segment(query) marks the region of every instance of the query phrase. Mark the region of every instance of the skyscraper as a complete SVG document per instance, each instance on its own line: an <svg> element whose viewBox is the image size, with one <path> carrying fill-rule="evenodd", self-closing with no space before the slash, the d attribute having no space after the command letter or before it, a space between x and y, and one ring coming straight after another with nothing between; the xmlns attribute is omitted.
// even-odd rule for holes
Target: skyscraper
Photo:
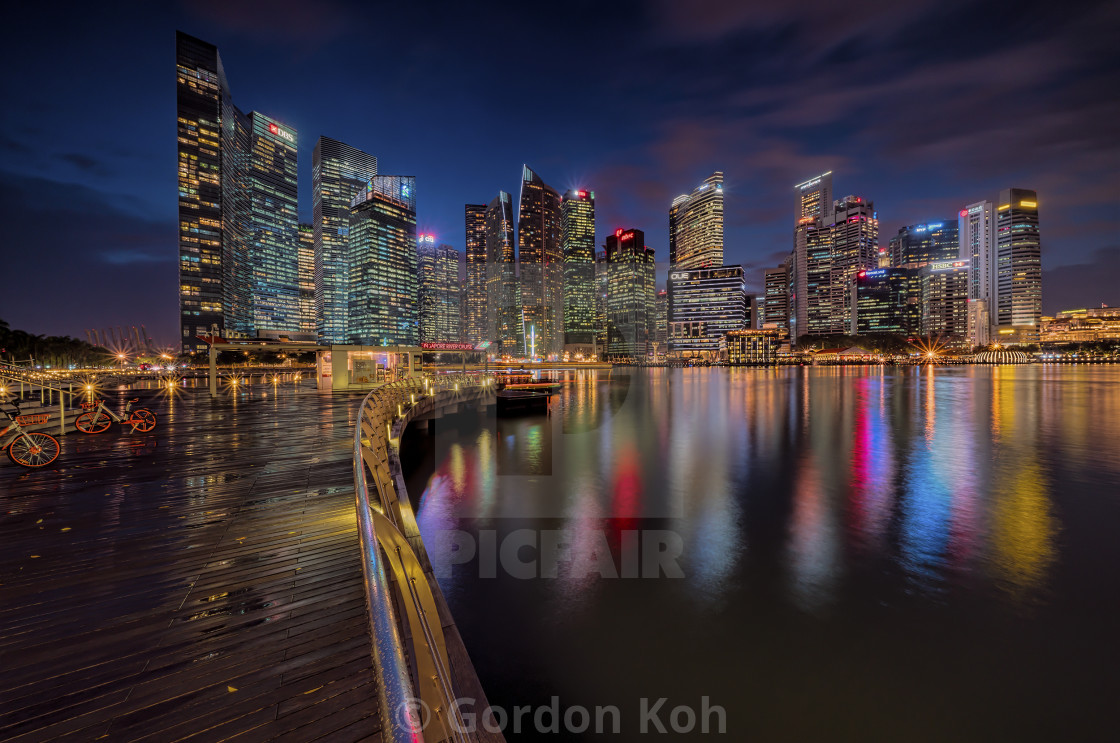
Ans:
<svg viewBox="0 0 1120 743"><path fill-rule="evenodd" d="M767 268L764 272L764 288L763 303L760 313L760 327L769 324L776 325L781 328L788 328L789 306L788 287L789 281L787 264L783 264L774 268Z"/></svg>
<svg viewBox="0 0 1120 743"><path fill-rule="evenodd" d="M698 356L713 359L719 355L720 347L729 331L744 329L748 319L748 302L743 268L740 264L690 270L670 269L667 287L669 308L669 352L678 357Z"/></svg>
<svg viewBox="0 0 1120 743"><path fill-rule="evenodd" d="M316 340L315 313L314 259L314 230L312 224L300 223L299 228L298 266L299 284L300 334L309 340Z"/></svg>
<svg viewBox="0 0 1120 743"><path fill-rule="evenodd" d="M797 184L794 188L796 197L795 220L799 220L809 217L819 217L823 224L831 224L833 220L832 181L832 170Z"/></svg>
<svg viewBox="0 0 1120 743"><path fill-rule="evenodd" d="M994 288L994 262L996 239L995 205L990 201L982 201L967 206L959 212L958 228L959 240L959 259L969 261L970 266L969 289L969 321L968 336L971 346L987 345L991 338L991 317L992 299L995 295Z"/></svg>
<svg viewBox="0 0 1120 743"><path fill-rule="evenodd" d="M560 244L560 196L526 165L523 170L518 219L518 253L519 277L525 338L533 336L536 355L543 357L563 351L563 257Z"/></svg>
<svg viewBox="0 0 1120 743"><path fill-rule="evenodd" d="M367 184L377 175L377 158L334 139L319 137L313 152L313 212L315 257L316 326L320 343L345 343L350 336L347 326L350 271L347 263L351 208L350 204L356 194L365 192Z"/></svg>
<svg viewBox="0 0 1120 743"><path fill-rule="evenodd" d="M938 220L938 221L907 226L900 228L897 235L889 241L890 263L892 267L920 268L930 262L952 260L959 258L958 222L954 220Z"/></svg>
<svg viewBox="0 0 1120 743"><path fill-rule="evenodd" d="M968 297L970 269L967 261L957 259L930 262L920 269L921 292L921 314L920 331L923 336L938 338L944 343L961 346L968 344Z"/></svg>
<svg viewBox="0 0 1120 743"><path fill-rule="evenodd" d="M644 231L634 229L626 230L618 229L607 237L605 248L607 276L607 356L613 359L643 359L651 352L656 333L656 281L654 251L644 245Z"/></svg>
<svg viewBox="0 0 1120 743"><path fill-rule="evenodd" d="M595 244L595 192L582 190L570 190L564 195L561 205L561 242L564 264L564 345L578 347L579 352L589 353L594 342Z"/></svg>
<svg viewBox="0 0 1120 743"><path fill-rule="evenodd" d="M222 153L235 145L222 134L223 110L232 111L228 85L216 46L177 31L176 40L178 146L179 280L180 289L181 349L185 353L203 350L207 345L196 336L209 335L211 325L216 325L220 334L226 333L223 290L227 283L224 250L232 236L223 229L223 195L237 184L232 183L232 173L223 173Z"/></svg>
<svg viewBox="0 0 1120 743"><path fill-rule="evenodd" d="M716 171L690 194L678 196L672 202L669 214L669 241L670 263L672 268L686 269L719 266L723 265L724 210L723 172Z"/></svg>
<svg viewBox="0 0 1120 743"><path fill-rule="evenodd" d="M466 273L462 304L462 333L465 341L476 345L492 339L488 331L486 220L487 205L483 204L466 204L465 209L465 255Z"/></svg>
<svg viewBox="0 0 1120 743"><path fill-rule="evenodd" d="M234 104L216 46L177 31L176 55L181 345L184 352L202 351L207 345L198 337L208 335L213 324L226 338L289 335L299 332L298 227L296 204L296 131L256 111L245 116Z"/></svg>
<svg viewBox="0 0 1120 743"><path fill-rule="evenodd" d="M903 335L917 334L921 326L921 283L920 268L877 268L858 272L856 280L855 293L856 310L853 314L851 334L889 333Z"/></svg>
<svg viewBox="0 0 1120 743"><path fill-rule="evenodd" d="M829 281L831 300L831 310L826 333L843 334L850 332L852 322L851 301L854 284L858 272L876 268L878 261L878 221L873 202L858 196L849 196L834 203L832 228L830 232L831 246L831 261Z"/></svg>
<svg viewBox="0 0 1120 743"><path fill-rule="evenodd" d="M517 281L512 202L510 194L500 191L497 197L490 202L485 211L486 229L486 268L488 338L492 343L491 349L498 355L521 356L524 352L524 331L519 286Z"/></svg>
<svg viewBox="0 0 1120 743"><path fill-rule="evenodd" d="M459 252L452 246L444 244L436 244L434 235L421 233L418 237L418 293L420 336L420 342L457 342L460 338Z"/></svg>
<svg viewBox="0 0 1120 743"><path fill-rule="evenodd" d="M274 119L255 111L250 114L252 153L250 161L251 208L249 242L250 279L253 335L266 338L289 337L300 332L299 295L299 241L297 177L297 131Z"/></svg>
<svg viewBox="0 0 1120 743"><path fill-rule="evenodd" d="M365 345L414 345L419 342L415 194L415 178L410 176L374 176L352 200L349 227L347 264L349 268L347 325L350 342Z"/></svg>
<svg viewBox="0 0 1120 743"><path fill-rule="evenodd" d="M1037 194L1034 190L1011 188L1002 191L998 202L996 224L996 261L995 274L996 308L994 319L1001 340L1028 343L1038 341L1041 318L1041 254Z"/></svg>

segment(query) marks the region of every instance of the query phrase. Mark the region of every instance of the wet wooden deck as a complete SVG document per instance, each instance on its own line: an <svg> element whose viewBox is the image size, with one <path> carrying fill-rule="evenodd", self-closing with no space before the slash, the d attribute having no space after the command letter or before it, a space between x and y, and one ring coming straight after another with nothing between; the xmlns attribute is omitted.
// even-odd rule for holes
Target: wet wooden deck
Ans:
<svg viewBox="0 0 1120 743"><path fill-rule="evenodd" d="M315 741L379 740L379 727L354 512L350 446L358 398L320 396L306 385L297 392L289 385L276 395L271 386L213 402L201 391L180 392L174 400L138 392L161 419L154 434L124 435L117 426L103 436L66 435L57 465L42 471L27 471L3 461L0 470L0 740Z"/></svg>

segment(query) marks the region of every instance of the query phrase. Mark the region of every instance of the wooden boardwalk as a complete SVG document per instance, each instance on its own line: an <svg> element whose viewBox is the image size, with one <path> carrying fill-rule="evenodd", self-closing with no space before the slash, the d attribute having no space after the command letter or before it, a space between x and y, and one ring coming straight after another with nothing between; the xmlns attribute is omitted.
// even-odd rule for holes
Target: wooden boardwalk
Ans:
<svg viewBox="0 0 1120 743"><path fill-rule="evenodd" d="M154 434L130 435L115 428L101 436L66 435L57 465L44 471L27 471L3 461L0 469L0 740L221 741L380 740L354 506L351 461L353 418L359 398L320 396L306 385L297 392L290 385L276 394L270 386L212 402L201 390L178 394L174 400L138 392L161 419Z"/></svg>

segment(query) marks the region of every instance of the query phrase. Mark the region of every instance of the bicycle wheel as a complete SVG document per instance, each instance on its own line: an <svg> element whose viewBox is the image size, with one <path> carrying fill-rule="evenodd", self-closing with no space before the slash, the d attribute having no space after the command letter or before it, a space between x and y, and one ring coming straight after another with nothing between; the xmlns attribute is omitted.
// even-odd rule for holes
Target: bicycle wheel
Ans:
<svg viewBox="0 0 1120 743"><path fill-rule="evenodd" d="M32 468L45 466L53 462L58 456L60 452L60 446L57 440L51 435L40 432L23 432L7 449L9 458L15 463L22 466Z"/></svg>
<svg viewBox="0 0 1120 743"><path fill-rule="evenodd" d="M111 419L105 413L98 411L90 411L82 414L75 420L75 426L78 431L88 434L97 434L105 431L111 426Z"/></svg>
<svg viewBox="0 0 1120 743"><path fill-rule="evenodd" d="M134 431L144 432L148 432L154 429L156 425L156 417L149 409L143 408L137 408L132 411L128 423L132 426Z"/></svg>

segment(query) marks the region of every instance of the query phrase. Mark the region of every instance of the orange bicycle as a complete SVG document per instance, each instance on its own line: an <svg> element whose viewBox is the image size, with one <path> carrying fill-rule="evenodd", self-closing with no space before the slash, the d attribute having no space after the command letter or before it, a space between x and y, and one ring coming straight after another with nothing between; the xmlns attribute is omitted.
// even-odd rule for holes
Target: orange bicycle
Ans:
<svg viewBox="0 0 1120 743"><path fill-rule="evenodd" d="M124 410L124 416L119 416L115 414L106 407L103 399L97 399L87 402L81 403L81 407L86 410L75 421L75 426L78 431L87 434L98 434L107 431L113 422L130 425L133 431L145 433L154 429L156 425L156 416L149 409L141 407L133 409L132 405L140 398L132 398L127 403Z"/></svg>
<svg viewBox="0 0 1120 743"><path fill-rule="evenodd" d="M10 399L9 403L15 409L15 413L3 411L12 423L0 433L0 441L11 431L15 430L15 437L9 442L0 447L6 450L9 457L16 464L30 468L42 467L51 463L60 455L60 443L52 436L46 433L24 431L21 425L32 425L46 423L49 414L37 414L21 415L18 401Z"/></svg>

